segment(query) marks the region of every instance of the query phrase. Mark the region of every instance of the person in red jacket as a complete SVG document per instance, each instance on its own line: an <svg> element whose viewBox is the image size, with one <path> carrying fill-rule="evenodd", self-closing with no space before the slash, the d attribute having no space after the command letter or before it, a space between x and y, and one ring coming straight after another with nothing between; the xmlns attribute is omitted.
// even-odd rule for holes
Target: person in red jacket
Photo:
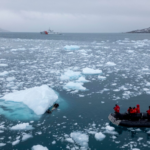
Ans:
<svg viewBox="0 0 150 150"><path fill-rule="evenodd" d="M115 112L116 113L120 113L120 107L116 104L114 108Z"/></svg>
<svg viewBox="0 0 150 150"><path fill-rule="evenodd" d="M136 109L137 113L140 113L140 105L138 103Z"/></svg>
<svg viewBox="0 0 150 150"><path fill-rule="evenodd" d="M147 113L148 119L150 122L150 107L149 105L149 110L147 110Z"/></svg>

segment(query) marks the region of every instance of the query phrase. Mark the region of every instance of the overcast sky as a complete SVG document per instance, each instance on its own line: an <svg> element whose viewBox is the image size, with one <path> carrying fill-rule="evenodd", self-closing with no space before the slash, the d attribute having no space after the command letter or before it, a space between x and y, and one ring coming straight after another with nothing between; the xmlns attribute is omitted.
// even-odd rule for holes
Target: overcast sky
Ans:
<svg viewBox="0 0 150 150"><path fill-rule="evenodd" d="M0 28L12 31L19 32L38 32L43 30L47 30L49 27L55 31L64 32L89 32L87 33L95 32L99 33L104 32L106 33L111 32L123 32L150 27L150 0L0 0Z"/></svg>

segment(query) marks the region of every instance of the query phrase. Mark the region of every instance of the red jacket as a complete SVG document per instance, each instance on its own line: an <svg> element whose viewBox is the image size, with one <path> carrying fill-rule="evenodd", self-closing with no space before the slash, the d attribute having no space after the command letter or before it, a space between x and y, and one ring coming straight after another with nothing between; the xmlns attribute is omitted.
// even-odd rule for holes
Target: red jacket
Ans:
<svg viewBox="0 0 150 150"><path fill-rule="evenodd" d="M137 113L140 113L140 106L141 105L137 104L137 108L136 109Z"/></svg>
<svg viewBox="0 0 150 150"><path fill-rule="evenodd" d="M131 114L135 113L135 110L131 108L130 111Z"/></svg>
<svg viewBox="0 0 150 150"><path fill-rule="evenodd" d="M120 111L120 107L118 105L114 108L115 112L119 113Z"/></svg>
<svg viewBox="0 0 150 150"><path fill-rule="evenodd" d="M150 108L148 111L147 109L147 114L150 115Z"/></svg>

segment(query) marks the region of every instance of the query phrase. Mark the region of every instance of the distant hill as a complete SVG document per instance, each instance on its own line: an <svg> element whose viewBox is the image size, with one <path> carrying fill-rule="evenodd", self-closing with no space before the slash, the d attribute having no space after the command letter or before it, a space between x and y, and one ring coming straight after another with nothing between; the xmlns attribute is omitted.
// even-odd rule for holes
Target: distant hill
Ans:
<svg viewBox="0 0 150 150"><path fill-rule="evenodd" d="M5 30L0 28L0 32L9 32L11 31Z"/></svg>
<svg viewBox="0 0 150 150"><path fill-rule="evenodd" d="M150 33L150 27L148 28L137 30L131 31L126 33Z"/></svg>

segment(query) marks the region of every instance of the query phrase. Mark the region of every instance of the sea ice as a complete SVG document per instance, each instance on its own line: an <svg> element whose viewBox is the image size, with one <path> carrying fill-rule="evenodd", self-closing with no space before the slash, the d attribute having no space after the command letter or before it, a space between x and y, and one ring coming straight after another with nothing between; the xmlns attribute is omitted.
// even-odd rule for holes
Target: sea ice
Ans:
<svg viewBox="0 0 150 150"><path fill-rule="evenodd" d="M83 74L101 74L102 72L102 71L97 69L95 70L91 68L84 68L82 71Z"/></svg>
<svg viewBox="0 0 150 150"><path fill-rule="evenodd" d="M34 137L30 134L24 134L22 138L22 141L24 141L28 139Z"/></svg>
<svg viewBox="0 0 150 150"><path fill-rule="evenodd" d="M74 45L68 45L64 46L64 49L67 50L76 50L80 49L80 46Z"/></svg>
<svg viewBox="0 0 150 150"><path fill-rule="evenodd" d="M29 123L20 123L22 124L18 124L16 125L11 127L10 130L30 130L34 129L31 124L30 126Z"/></svg>
<svg viewBox="0 0 150 150"><path fill-rule="evenodd" d="M81 76L83 77L81 77L77 80L75 81L83 83L89 82L91 81L86 80L85 77Z"/></svg>
<svg viewBox="0 0 150 150"><path fill-rule="evenodd" d="M73 138L68 138L64 139L68 142L73 143L75 142L71 139Z"/></svg>
<svg viewBox="0 0 150 150"><path fill-rule="evenodd" d="M32 147L32 150L48 150L48 148L41 145L36 145Z"/></svg>
<svg viewBox="0 0 150 150"><path fill-rule="evenodd" d="M0 143L0 147L5 146L7 144L3 143Z"/></svg>
<svg viewBox="0 0 150 150"><path fill-rule="evenodd" d="M72 90L76 90L85 91L87 89L81 85L83 85L83 83L69 82L65 85L64 86L63 88L66 90L70 90L68 89Z"/></svg>
<svg viewBox="0 0 150 150"><path fill-rule="evenodd" d="M7 67L9 65L7 64L0 64L0 67Z"/></svg>
<svg viewBox="0 0 150 150"><path fill-rule="evenodd" d="M105 76L98 76L98 79L103 80L107 79L106 78Z"/></svg>
<svg viewBox="0 0 150 150"><path fill-rule="evenodd" d="M9 73L6 71L2 72L1 71L0 76L5 76Z"/></svg>
<svg viewBox="0 0 150 150"><path fill-rule="evenodd" d="M74 80L78 79L81 75L81 73L79 72L75 72L71 70L67 70L64 74L61 75L60 79L63 80Z"/></svg>
<svg viewBox="0 0 150 150"><path fill-rule="evenodd" d="M100 133L96 133L95 136L96 140L101 141L106 137L102 132L98 132Z"/></svg>
<svg viewBox="0 0 150 150"><path fill-rule="evenodd" d="M17 145L20 141L21 140L17 140L13 142L12 141L12 145Z"/></svg>
<svg viewBox="0 0 150 150"><path fill-rule="evenodd" d="M114 66L117 65L113 62L108 62L107 61L106 66Z"/></svg>
<svg viewBox="0 0 150 150"><path fill-rule="evenodd" d="M87 134L80 132L72 132L70 135L71 138L79 145L84 148L88 148L89 136Z"/></svg>
<svg viewBox="0 0 150 150"><path fill-rule="evenodd" d="M1 98L7 101L10 101L21 102L25 104L31 109L38 115L42 115L49 107L53 105L58 98L57 94L50 88L46 85L43 85L39 87L30 88L25 90L19 91L15 91L17 92L7 94L3 97Z"/></svg>

